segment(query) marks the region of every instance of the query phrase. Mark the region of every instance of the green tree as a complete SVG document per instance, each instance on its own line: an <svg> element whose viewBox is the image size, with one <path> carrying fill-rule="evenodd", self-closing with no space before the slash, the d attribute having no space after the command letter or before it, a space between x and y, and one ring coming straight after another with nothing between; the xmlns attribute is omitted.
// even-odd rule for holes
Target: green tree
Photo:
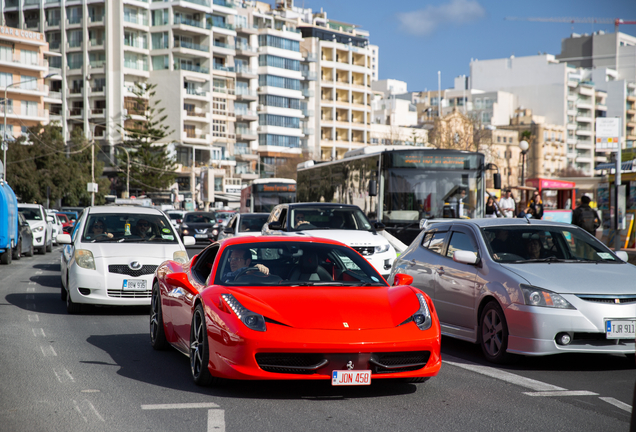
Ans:
<svg viewBox="0 0 636 432"><path fill-rule="evenodd" d="M135 96L134 103L127 107L128 113L124 124L120 126L124 134L124 145L129 149L130 157L130 188L155 191L167 188L174 183L177 176L175 172L176 163L169 153L166 137L173 132L164 123L168 116L163 114L165 108L159 107L161 100L155 100L156 92L156 84L136 83L133 92ZM127 158L119 158L120 177L125 181Z"/></svg>
<svg viewBox="0 0 636 432"><path fill-rule="evenodd" d="M90 145L83 136L81 129L74 129L69 145L65 146L61 128L55 125L50 124L45 126L36 126L29 129L28 133L29 141L24 135L9 143L7 154L7 180L22 202L31 202L46 203L48 188L50 203L61 200L63 204L72 206L83 205L90 205L90 195L87 191L87 183L91 181L91 153ZM100 192L96 196L96 204L105 203L104 194L108 189L108 179L101 179L99 188ZM95 178L102 176L103 164L95 163Z"/></svg>

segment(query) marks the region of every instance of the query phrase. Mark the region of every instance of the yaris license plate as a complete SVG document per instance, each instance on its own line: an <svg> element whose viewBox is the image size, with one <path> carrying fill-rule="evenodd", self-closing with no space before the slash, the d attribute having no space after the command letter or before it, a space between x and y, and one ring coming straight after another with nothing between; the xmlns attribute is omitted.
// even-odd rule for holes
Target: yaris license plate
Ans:
<svg viewBox="0 0 636 432"><path fill-rule="evenodd" d="M123 290L126 291L141 291L146 290L146 280L134 279L125 279L123 282Z"/></svg>
<svg viewBox="0 0 636 432"><path fill-rule="evenodd" d="M606 320L606 339L632 339L636 338L636 320Z"/></svg>
<svg viewBox="0 0 636 432"><path fill-rule="evenodd" d="M370 385L371 381L371 370L349 370L337 371L337 370L332 372L332 386L337 386Z"/></svg>

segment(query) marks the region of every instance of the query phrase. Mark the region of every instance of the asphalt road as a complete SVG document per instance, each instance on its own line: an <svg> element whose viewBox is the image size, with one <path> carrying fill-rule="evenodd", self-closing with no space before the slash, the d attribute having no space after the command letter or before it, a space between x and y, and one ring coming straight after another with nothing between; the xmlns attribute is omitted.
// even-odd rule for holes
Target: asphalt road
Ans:
<svg viewBox="0 0 636 432"><path fill-rule="evenodd" d="M230 382L218 387L200 388L191 382L188 359L175 351L155 352L148 342L148 308L89 308L82 315L69 316L60 297L59 247L53 253L22 259L0 269L0 431L279 431L283 430L328 431L338 430L355 431L628 431L635 377L635 365L623 356L569 355L538 358L522 358L513 366L495 367L485 362L475 345L444 338L442 345L443 366L439 375L422 385L376 381L370 387L342 388L314 382Z"/></svg>

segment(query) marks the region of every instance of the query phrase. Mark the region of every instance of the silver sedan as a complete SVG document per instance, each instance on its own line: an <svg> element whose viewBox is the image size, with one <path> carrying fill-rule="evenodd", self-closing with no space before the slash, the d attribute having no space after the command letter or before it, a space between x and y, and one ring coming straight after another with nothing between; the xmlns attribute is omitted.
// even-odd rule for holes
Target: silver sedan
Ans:
<svg viewBox="0 0 636 432"><path fill-rule="evenodd" d="M395 262L388 282L403 282L413 277L412 285L426 292L433 300L441 324L442 334L480 344L486 359L496 363L509 361L512 354L545 355L569 352L621 354L633 356L635 352L636 294L636 267L625 262L628 255L624 252L615 253L586 232L573 225L536 220L514 219L474 219L436 222L422 232Z"/></svg>

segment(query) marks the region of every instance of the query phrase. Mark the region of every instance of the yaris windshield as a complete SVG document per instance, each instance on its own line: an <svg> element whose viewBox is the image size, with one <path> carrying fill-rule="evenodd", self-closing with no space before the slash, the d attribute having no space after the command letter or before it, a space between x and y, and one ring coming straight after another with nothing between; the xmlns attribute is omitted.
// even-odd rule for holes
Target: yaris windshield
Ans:
<svg viewBox="0 0 636 432"><path fill-rule="evenodd" d="M495 262L521 264L525 263L548 262L554 263L563 262L578 263L583 262L606 263L623 263L620 259L603 244L585 232L575 227L545 226L529 226L513 227L507 226L482 228L482 233L492 258Z"/></svg>
<svg viewBox="0 0 636 432"><path fill-rule="evenodd" d="M171 223L163 216L150 214L138 214L132 213L128 214L116 213L113 214L103 213L89 215L83 230L82 242L114 242L118 243L131 242L176 243L178 243L176 235L173 230Z"/></svg>

